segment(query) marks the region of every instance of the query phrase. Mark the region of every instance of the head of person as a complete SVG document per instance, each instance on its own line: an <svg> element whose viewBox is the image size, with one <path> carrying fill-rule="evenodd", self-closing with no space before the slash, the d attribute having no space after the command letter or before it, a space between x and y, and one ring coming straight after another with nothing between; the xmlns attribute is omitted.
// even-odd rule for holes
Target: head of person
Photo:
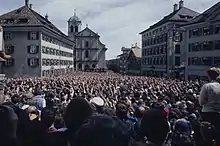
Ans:
<svg viewBox="0 0 220 146"><path fill-rule="evenodd" d="M123 103L118 103L116 106L116 115L119 119L123 120L121 119L126 119L127 117L128 112L129 110L127 105Z"/></svg>
<svg viewBox="0 0 220 146"><path fill-rule="evenodd" d="M163 144L166 139L167 135L170 130L170 127L167 119L164 110L158 109L151 109L147 111L146 111L143 118L141 122L141 129L143 136L146 136L148 141L149 141L156 144Z"/></svg>
<svg viewBox="0 0 220 146"><path fill-rule="evenodd" d="M51 127L53 125L55 118L55 110L50 108L44 108L41 112L41 122L44 127L47 128Z"/></svg>
<svg viewBox="0 0 220 146"><path fill-rule="evenodd" d="M64 120L67 127L69 131L75 133L78 128L82 125L84 121L88 119L92 114L93 113L93 109L91 105L85 100L81 98L74 98L68 105L65 112L64 116Z"/></svg>
<svg viewBox="0 0 220 146"><path fill-rule="evenodd" d="M0 130L1 128L0 133L0 139L2 138L16 138L16 133L18 121L18 118L16 114L13 109L13 108L10 107L6 105L0 105ZM5 139L1 139L3 140Z"/></svg>
<svg viewBox="0 0 220 146"><path fill-rule="evenodd" d="M220 69L215 67L213 67L208 70L207 71L208 78L211 80L217 80L219 77L220 73Z"/></svg>
<svg viewBox="0 0 220 146"><path fill-rule="evenodd" d="M118 118L102 115L93 115L82 125L76 133L75 144L75 146L104 146L102 145L109 146L128 146L131 141L129 132L127 128Z"/></svg>

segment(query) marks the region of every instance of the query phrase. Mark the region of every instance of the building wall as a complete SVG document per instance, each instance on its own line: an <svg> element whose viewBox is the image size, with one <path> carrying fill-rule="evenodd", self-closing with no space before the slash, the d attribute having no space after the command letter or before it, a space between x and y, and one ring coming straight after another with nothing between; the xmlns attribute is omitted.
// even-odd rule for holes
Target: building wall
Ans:
<svg viewBox="0 0 220 146"><path fill-rule="evenodd" d="M183 56L182 58L185 62L186 66L185 71L186 75L185 76L187 79L188 77L190 78L194 76L202 77L206 76L206 70L213 66L218 67L220 67L220 30L219 33L215 33L216 29L216 26L220 25L220 23L202 23L200 24L196 24L188 26L186 26L185 40L181 46L182 46L185 51L186 56ZM211 26L212 26L213 32L213 34L208 35L204 35L204 28ZM199 31L200 35L198 36L193 36L189 37L190 33L190 30L197 30L195 29L200 29ZM192 44L196 44L195 43L201 44L201 47L197 47L200 48L198 51L192 51ZM204 50L204 42L211 42L213 43L210 48L209 50ZM192 63L192 58L198 58L202 60L197 62L200 64L195 63L197 64ZM206 57L210 57L211 61L213 61L208 64L204 62L206 58ZM219 44L217 47L217 42L219 42ZM219 61L215 60L218 59L219 59ZM190 45L191 43L191 47Z"/></svg>
<svg viewBox="0 0 220 146"><path fill-rule="evenodd" d="M40 46L40 39L36 40L28 40L28 31L18 31L5 28L4 31L4 33L10 32L12 35L12 39L10 40L6 40L5 38L5 45L13 45L14 47L14 51L11 55L14 60L14 65L10 67L5 67L4 66L3 71L7 76L11 77L28 76L39 76L41 72L40 71L40 66L33 68L29 66L28 65L28 58L34 57L39 58L40 58L40 54L39 53L35 54L29 54L27 50L28 45L36 45Z"/></svg>
<svg viewBox="0 0 220 146"><path fill-rule="evenodd" d="M59 43L56 44L54 43L49 42L45 40L43 40L42 35L44 34L48 36L52 36L51 35L55 38L59 41L64 40L64 38L56 37L53 36L56 36L45 32L41 35L41 58L44 59L62 60L63 60L72 62L71 64L67 64L61 65L62 64L50 65L43 65L42 60L41 63L42 75L47 74L49 73L47 72L52 72L54 70L58 70L63 69L67 70L69 68L73 68L73 45L71 49L66 47L65 47ZM43 48L43 47L50 48L52 48L56 50L56 51L60 51L67 52L72 54L72 56L65 56L54 54L47 54L42 52ZM68 45L72 45L72 44L70 44ZM48 73L43 73L46 72Z"/></svg>
<svg viewBox="0 0 220 146"><path fill-rule="evenodd" d="M106 68L105 59L105 54L106 48L105 50L105 45L101 44L99 40L99 37L83 36L79 36L78 38L77 36L76 51L76 69L79 70L79 64L82 64L82 70L84 70L86 65L90 67L91 68L93 68L94 65L96 65L96 68ZM86 53L88 50L88 57L86 57Z"/></svg>

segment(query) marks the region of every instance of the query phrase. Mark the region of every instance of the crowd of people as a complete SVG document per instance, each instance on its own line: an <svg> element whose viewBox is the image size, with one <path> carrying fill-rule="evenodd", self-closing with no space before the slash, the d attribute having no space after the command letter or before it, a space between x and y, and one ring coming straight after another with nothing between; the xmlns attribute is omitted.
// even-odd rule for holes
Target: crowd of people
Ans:
<svg viewBox="0 0 220 146"><path fill-rule="evenodd" d="M220 110L220 83L219 81L220 69L216 68L212 68L206 72L211 80L208 84L202 81L183 81L160 78L140 76L129 76L116 74L111 72L101 73L76 72L54 77L28 78L5 79L0 86L0 144L2 146L204 146L220 146L219 140L220 134L220 118L219 114Z"/></svg>

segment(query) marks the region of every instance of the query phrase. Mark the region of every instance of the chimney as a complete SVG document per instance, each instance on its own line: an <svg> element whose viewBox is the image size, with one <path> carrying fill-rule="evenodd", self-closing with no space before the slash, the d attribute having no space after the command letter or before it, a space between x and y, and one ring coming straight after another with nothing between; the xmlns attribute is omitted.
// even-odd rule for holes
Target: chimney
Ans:
<svg viewBox="0 0 220 146"><path fill-rule="evenodd" d="M25 0L25 6L29 7L29 0Z"/></svg>
<svg viewBox="0 0 220 146"><path fill-rule="evenodd" d="M185 1L181 0L179 2L179 9L183 7L184 7L184 2Z"/></svg>
<svg viewBox="0 0 220 146"><path fill-rule="evenodd" d="M178 10L178 4L174 4L173 8L174 6L174 12Z"/></svg>
<svg viewBox="0 0 220 146"><path fill-rule="evenodd" d="M32 9L32 4L31 5L30 3L29 8Z"/></svg>
<svg viewBox="0 0 220 146"><path fill-rule="evenodd" d="M46 14L45 17L48 21L48 14Z"/></svg>

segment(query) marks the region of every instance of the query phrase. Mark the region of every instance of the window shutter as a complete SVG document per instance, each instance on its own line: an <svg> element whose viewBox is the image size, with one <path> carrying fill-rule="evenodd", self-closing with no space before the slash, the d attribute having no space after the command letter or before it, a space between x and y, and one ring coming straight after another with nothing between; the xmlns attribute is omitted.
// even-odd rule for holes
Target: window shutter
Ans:
<svg viewBox="0 0 220 146"><path fill-rule="evenodd" d="M30 32L28 32L28 40L30 40Z"/></svg>
<svg viewBox="0 0 220 146"><path fill-rule="evenodd" d="M36 52L34 53L39 53L39 46L36 46Z"/></svg>
<svg viewBox="0 0 220 146"><path fill-rule="evenodd" d="M11 63L12 61L11 66L14 66L14 59L11 59Z"/></svg>
<svg viewBox="0 0 220 146"><path fill-rule="evenodd" d="M30 65L30 58L28 58L27 63L29 67Z"/></svg>
<svg viewBox="0 0 220 146"><path fill-rule="evenodd" d="M14 53L14 46L11 46L11 54Z"/></svg>
<svg viewBox="0 0 220 146"><path fill-rule="evenodd" d="M39 32L36 32L36 40L39 40Z"/></svg>
<svg viewBox="0 0 220 146"><path fill-rule="evenodd" d="M27 45L27 52L30 53L30 46L31 48L30 44L28 47Z"/></svg>

